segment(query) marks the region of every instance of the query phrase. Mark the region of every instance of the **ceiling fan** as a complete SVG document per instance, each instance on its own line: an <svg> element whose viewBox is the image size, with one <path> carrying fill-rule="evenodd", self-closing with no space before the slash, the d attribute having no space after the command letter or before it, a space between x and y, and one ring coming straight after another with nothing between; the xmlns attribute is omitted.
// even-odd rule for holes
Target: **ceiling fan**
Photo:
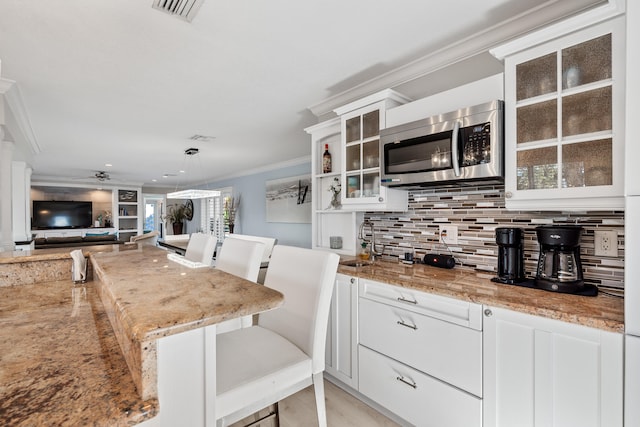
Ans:
<svg viewBox="0 0 640 427"><path fill-rule="evenodd" d="M107 172L103 171L96 171L95 174L84 177L72 178L80 180L84 179L95 179L101 182L111 180L110 176Z"/></svg>

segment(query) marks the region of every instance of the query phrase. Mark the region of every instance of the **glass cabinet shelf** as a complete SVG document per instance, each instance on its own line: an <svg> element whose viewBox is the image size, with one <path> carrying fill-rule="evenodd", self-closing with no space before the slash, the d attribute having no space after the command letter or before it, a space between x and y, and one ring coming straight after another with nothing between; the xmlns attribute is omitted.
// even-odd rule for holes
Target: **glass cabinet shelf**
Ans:
<svg viewBox="0 0 640 427"><path fill-rule="evenodd" d="M618 17L581 28L566 28L555 38L523 48L523 44L512 43L513 51L505 55L505 105L507 105L505 127L505 202L508 209L550 209L577 210L606 207L610 209L623 206L624 184L624 47L625 41L624 18Z"/></svg>
<svg viewBox="0 0 640 427"><path fill-rule="evenodd" d="M345 120L345 154L346 162L345 166L347 187L344 197L348 201L352 200L378 198L380 194L380 167L379 143L380 121L380 109L363 112Z"/></svg>
<svg viewBox="0 0 640 427"><path fill-rule="evenodd" d="M608 185L612 184L612 138L591 138L586 135L603 132L612 133L612 90L611 33L601 36L516 65L516 139L517 151L516 162L517 190L569 188ZM585 141L575 142L576 137L581 137Z"/></svg>

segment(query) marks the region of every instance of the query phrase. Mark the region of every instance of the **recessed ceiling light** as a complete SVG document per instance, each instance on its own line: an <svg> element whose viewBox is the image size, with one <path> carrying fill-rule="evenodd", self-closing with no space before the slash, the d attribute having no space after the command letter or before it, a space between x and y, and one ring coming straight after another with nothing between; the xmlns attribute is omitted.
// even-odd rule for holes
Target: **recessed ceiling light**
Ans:
<svg viewBox="0 0 640 427"><path fill-rule="evenodd" d="M106 167L110 167L114 166L110 163L105 163L104 167L105 166Z"/></svg>

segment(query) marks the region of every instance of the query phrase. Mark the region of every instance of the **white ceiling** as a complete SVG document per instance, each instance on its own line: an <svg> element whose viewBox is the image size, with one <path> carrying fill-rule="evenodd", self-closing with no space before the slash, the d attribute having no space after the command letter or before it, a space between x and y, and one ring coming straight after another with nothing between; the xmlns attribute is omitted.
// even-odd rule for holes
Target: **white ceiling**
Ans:
<svg viewBox="0 0 640 427"><path fill-rule="evenodd" d="M0 77L16 81L40 152L33 160L34 179L63 180L92 176L98 170L107 170L114 180L166 187L176 186L176 177L161 179L164 173L176 174L185 165L183 150L197 146L201 153L186 164L188 177L180 176L180 183L212 181L282 162L305 158L310 152L309 136L302 129L318 121L308 107L366 82L375 90L375 77L518 16L524 15L512 33L523 32L597 1L593 0L460 0L454 1L410 0L375 2L368 0L329 0L319 1L283 0L206 0L191 23L151 8L152 0L0 0ZM188 140L194 134L216 137L211 143ZM405 82L406 89L416 92L416 86Z"/></svg>

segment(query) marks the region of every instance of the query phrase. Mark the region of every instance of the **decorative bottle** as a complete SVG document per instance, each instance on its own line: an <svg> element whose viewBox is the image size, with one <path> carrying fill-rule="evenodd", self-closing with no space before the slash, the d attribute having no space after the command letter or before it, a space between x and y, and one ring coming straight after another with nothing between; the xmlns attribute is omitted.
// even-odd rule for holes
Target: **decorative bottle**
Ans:
<svg viewBox="0 0 640 427"><path fill-rule="evenodd" d="M370 256L370 254L369 250L367 246L367 243L363 241L361 244L361 249L358 255L361 260L369 260Z"/></svg>
<svg viewBox="0 0 640 427"><path fill-rule="evenodd" d="M325 144L325 150L323 154L323 173L330 173L332 170L332 162L331 155L328 149L328 144Z"/></svg>

